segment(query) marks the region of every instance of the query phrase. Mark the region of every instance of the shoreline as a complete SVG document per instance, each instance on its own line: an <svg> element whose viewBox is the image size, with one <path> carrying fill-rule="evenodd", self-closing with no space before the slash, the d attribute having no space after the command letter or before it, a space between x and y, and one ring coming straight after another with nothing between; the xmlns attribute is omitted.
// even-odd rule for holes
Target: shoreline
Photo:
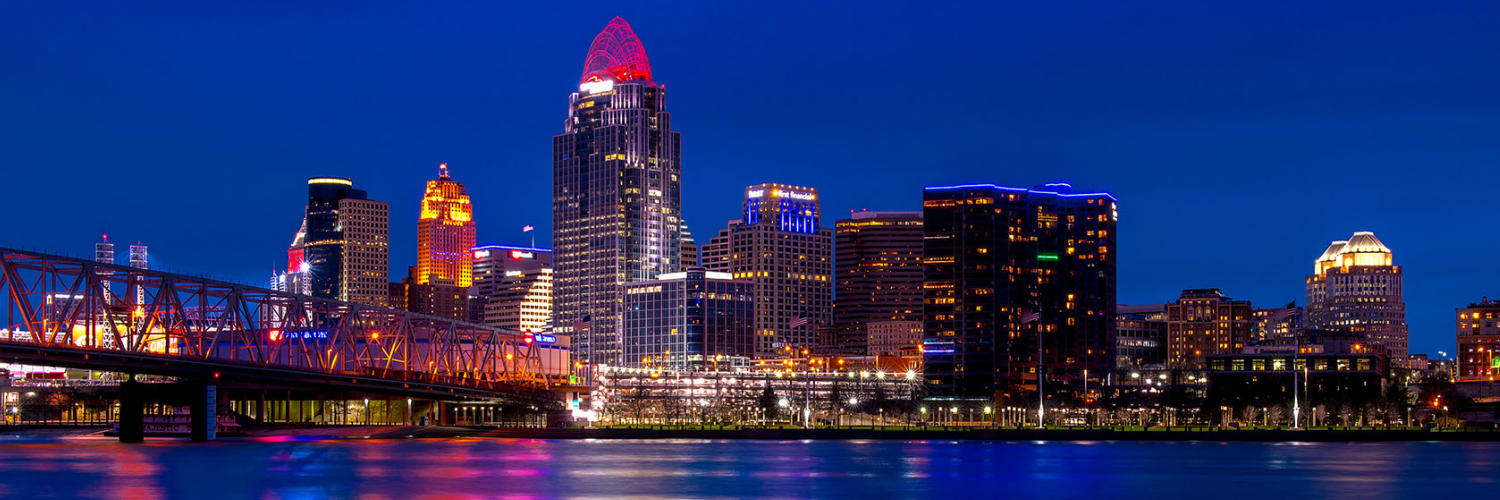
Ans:
<svg viewBox="0 0 1500 500"><path fill-rule="evenodd" d="M314 441L360 439L441 439L468 438L566 440L670 440L679 439L714 440L817 441L862 440L1018 442L1023 441L1206 441L1229 442L1500 442L1500 431L1482 430L1433 431L1424 429L1321 429L1314 430L1248 429L1242 430L1213 428L1136 430L1066 428L1060 429L961 429L955 428L903 429L833 428L813 429L780 428L720 429L625 428L519 428L480 426L333 426L251 430L243 435L222 437L218 441ZM73 427L29 427L25 428L0 428L0 439L107 439L103 428ZM147 436L148 440L183 440L178 436Z"/></svg>

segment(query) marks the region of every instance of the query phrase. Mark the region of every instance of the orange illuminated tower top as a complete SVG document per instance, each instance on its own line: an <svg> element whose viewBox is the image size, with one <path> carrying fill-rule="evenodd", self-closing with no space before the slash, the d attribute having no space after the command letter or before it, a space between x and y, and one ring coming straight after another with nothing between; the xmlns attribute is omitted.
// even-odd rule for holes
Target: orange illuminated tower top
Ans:
<svg viewBox="0 0 1500 500"><path fill-rule="evenodd" d="M472 206L463 184L450 180L446 164L441 164L439 178L427 182L418 223L418 284L449 284L468 288L472 283L472 274L470 249L474 247L476 242L475 224L472 218Z"/></svg>

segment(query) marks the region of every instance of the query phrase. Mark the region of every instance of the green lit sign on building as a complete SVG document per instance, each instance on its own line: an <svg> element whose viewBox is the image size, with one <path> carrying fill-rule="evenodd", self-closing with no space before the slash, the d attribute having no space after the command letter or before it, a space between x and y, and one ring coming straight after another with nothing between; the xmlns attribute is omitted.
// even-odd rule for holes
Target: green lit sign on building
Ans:
<svg viewBox="0 0 1500 500"><path fill-rule="evenodd" d="M1059 261L1059 256L1054 253L1037 253L1037 261Z"/></svg>

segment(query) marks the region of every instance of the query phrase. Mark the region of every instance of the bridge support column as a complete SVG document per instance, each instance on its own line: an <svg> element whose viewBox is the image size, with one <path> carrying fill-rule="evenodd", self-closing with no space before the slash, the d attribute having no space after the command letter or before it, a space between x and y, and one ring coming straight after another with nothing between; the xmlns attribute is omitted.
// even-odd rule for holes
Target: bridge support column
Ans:
<svg viewBox="0 0 1500 500"><path fill-rule="evenodd" d="M211 384L201 385L194 384L189 390L193 392L190 395L191 440L195 442L207 441L216 439L217 395L216 386Z"/></svg>
<svg viewBox="0 0 1500 500"><path fill-rule="evenodd" d="M121 443L138 443L143 441L144 437L145 384L132 380L120 383L120 401L118 419L118 438Z"/></svg>

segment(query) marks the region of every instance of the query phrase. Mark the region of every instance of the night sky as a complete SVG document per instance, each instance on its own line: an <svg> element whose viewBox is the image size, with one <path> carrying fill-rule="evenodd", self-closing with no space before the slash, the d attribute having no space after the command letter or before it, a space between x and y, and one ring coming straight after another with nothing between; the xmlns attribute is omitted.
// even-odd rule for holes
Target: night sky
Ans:
<svg viewBox="0 0 1500 500"><path fill-rule="evenodd" d="M150 244L153 267L198 272L263 286L299 226L309 176L345 176L392 207L392 279L416 263L416 216L423 185L444 161L473 197L481 244L529 244L520 227L533 223L544 246L550 229L550 139L559 132L591 38L616 14L630 22L645 46L683 140L685 216L701 242L737 215L744 185L766 182L808 185L822 191L825 226L854 209L920 210L921 186L974 182L1029 186L1055 180L1112 192L1120 199L1119 302L1129 304L1170 302L1182 288L1213 287L1266 308L1303 300L1303 279L1330 241L1373 230L1403 266L1413 353L1453 349L1454 308L1500 292L1499 233L1491 231L1500 167L1500 2L1128 2L1102 1L986 2L986 8L930 2L762 2L751 5L551 2L19 2L0 2L0 163L4 187L0 243L87 256L101 232L122 243Z"/></svg>

